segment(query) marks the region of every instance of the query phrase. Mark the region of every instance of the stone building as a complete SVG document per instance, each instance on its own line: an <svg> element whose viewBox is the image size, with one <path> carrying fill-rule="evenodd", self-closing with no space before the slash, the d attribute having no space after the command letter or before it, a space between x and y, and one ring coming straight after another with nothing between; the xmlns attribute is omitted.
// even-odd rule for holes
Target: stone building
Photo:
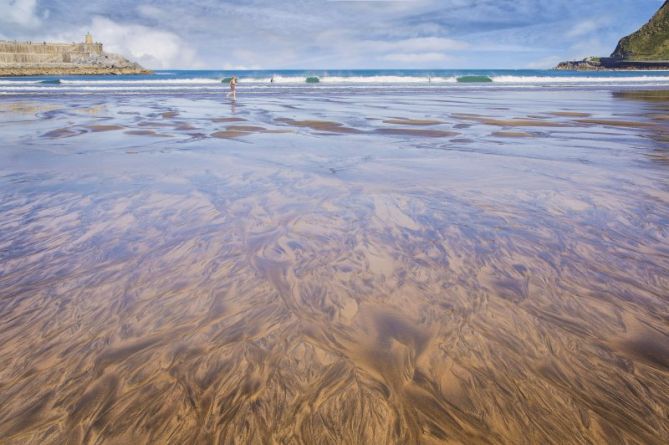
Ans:
<svg viewBox="0 0 669 445"><path fill-rule="evenodd" d="M90 32L85 35L83 42L75 43L26 42L10 41L0 41L0 75L37 75L41 73L56 74L60 73L127 74L143 73L148 72L140 66L116 54L109 54L104 52L102 43L95 42Z"/></svg>

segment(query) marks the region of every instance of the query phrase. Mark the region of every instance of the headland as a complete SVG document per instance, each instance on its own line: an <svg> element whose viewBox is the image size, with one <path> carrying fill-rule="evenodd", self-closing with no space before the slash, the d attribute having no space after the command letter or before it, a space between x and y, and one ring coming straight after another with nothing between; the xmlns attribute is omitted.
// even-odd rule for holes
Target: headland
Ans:
<svg viewBox="0 0 669 445"><path fill-rule="evenodd" d="M118 54L104 52L102 43L94 42L90 33L85 36L84 42L72 43L0 41L0 76L28 76L51 75L93 75L110 74L114 75L131 74L144 74L152 72Z"/></svg>
<svg viewBox="0 0 669 445"><path fill-rule="evenodd" d="M579 61L571 61L561 62L556 68L557 70L580 71L596 71L619 70L669 70L669 60L631 60L615 57L589 57Z"/></svg>
<svg viewBox="0 0 669 445"><path fill-rule="evenodd" d="M667 0L647 23L635 32L621 39L610 57L589 57L582 60L562 62L555 68L559 70L581 70L585 71L608 70L669 70L669 0Z"/></svg>

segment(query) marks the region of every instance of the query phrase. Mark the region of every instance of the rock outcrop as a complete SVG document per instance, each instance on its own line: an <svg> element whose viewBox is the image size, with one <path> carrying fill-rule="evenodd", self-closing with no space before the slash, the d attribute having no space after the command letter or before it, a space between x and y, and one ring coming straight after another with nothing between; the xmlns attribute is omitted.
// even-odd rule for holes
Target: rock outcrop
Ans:
<svg viewBox="0 0 669 445"><path fill-rule="evenodd" d="M102 43L94 43L89 33L84 43L72 43L22 42L0 41L0 76L66 75L130 74L142 74L151 72L136 63L130 61L119 55L104 52Z"/></svg>
<svg viewBox="0 0 669 445"><path fill-rule="evenodd" d="M621 39L611 57L620 59L629 60L665 61L669 60L669 0L667 0L648 23L632 34Z"/></svg>
<svg viewBox="0 0 669 445"><path fill-rule="evenodd" d="M597 70L669 70L669 0L666 0L649 22L635 32L621 39L610 57L590 57L580 61L561 62L555 69L562 70L584 70L588 71Z"/></svg>
<svg viewBox="0 0 669 445"><path fill-rule="evenodd" d="M608 58L590 57L579 61L572 61L562 62L554 69L561 70L584 71L624 70L669 70L669 62L659 61L638 61L607 57Z"/></svg>

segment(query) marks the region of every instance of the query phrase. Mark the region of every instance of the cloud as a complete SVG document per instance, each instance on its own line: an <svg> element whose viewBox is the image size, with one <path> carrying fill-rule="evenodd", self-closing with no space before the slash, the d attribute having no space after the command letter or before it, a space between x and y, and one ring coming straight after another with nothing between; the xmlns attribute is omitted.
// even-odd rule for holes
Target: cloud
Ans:
<svg viewBox="0 0 669 445"><path fill-rule="evenodd" d="M152 5L146 4L142 4L137 7L137 12L141 15L147 18L158 20L162 20L169 19L170 16L168 12L167 12L162 9Z"/></svg>
<svg viewBox="0 0 669 445"><path fill-rule="evenodd" d="M26 28L36 28L41 24L41 20L37 14L37 0L0 0L0 23L15 25Z"/></svg>
<svg viewBox="0 0 669 445"><path fill-rule="evenodd" d="M567 37L574 38L580 37L594 32L599 30L608 24L609 20L608 18L597 18L599 19L586 20L578 23L571 28L567 33Z"/></svg>
<svg viewBox="0 0 669 445"><path fill-rule="evenodd" d="M365 41L361 42L360 46L367 50L380 51L398 51L409 52L413 51L428 52L466 50L469 46L467 43L452 39L437 37L424 37L420 38L413 38L400 40L382 41Z"/></svg>
<svg viewBox="0 0 669 445"><path fill-rule="evenodd" d="M569 49L572 56L571 58L579 60L586 57L607 55L612 52L613 48L611 45L605 44L597 37L591 37L591 38L580 40L573 44Z"/></svg>
<svg viewBox="0 0 669 445"><path fill-rule="evenodd" d="M643 24L661 4L661 0L616 0L613 8L611 0L591 0L584 2L569 0L417 0L395 1L245 0L0 0L0 34L9 39L41 40L56 37L79 41L88 30L110 50L117 51L150 67L258 67L272 69L303 67L312 68L410 68L431 67L444 61L465 68L523 67L556 55L566 58L611 52L619 38L633 31Z"/></svg>
<svg viewBox="0 0 669 445"><path fill-rule="evenodd" d="M436 62L444 62L451 61L452 57L442 53L430 52L428 53L396 53L385 55L381 59L393 62L397 62L409 64L421 64Z"/></svg>
<svg viewBox="0 0 669 445"><path fill-rule="evenodd" d="M531 62L526 65L526 68L531 69L548 69L552 68L556 66L561 62L565 60L565 59L558 56L550 56Z"/></svg>
<svg viewBox="0 0 669 445"><path fill-rule="evenodd" d="M122 54L146 67L158 69L165 68L192 68L200 65L195 52L182 38L173 33L156 29L142 25L118 23L103 17L94 17L88 29L94 32L95 39L104 43L106 51Z"/></svg>
<svg viewBox="0 0 669 445"><path fill-rule="evenodd" d="M341 36L344 41L350 42L347 46L346 54L347 58L357 57L370 63L372 61L386 65L384 62L391 62L392 66L407 66L418 67L446 62L454 60L453 53L463 51L469 48L469 44L458 40L440 37L426 37L391 40L370 40L356 41L354 36Z"/></svg>

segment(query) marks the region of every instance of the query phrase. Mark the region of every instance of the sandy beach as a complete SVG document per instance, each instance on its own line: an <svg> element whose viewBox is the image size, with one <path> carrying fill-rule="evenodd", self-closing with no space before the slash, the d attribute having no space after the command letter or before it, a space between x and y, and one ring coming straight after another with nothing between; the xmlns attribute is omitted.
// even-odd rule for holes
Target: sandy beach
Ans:
<svg viewBox="0 0 669 445"><path fill-rule="evenodd" d="M430 89L407 86L363 88L245 89L242 81L236 103L219 94L158 92L0 95L0 327L0 444L299 444L666 444L669 440L669 95L665 89L626 86L455 88Z"/></svg>

